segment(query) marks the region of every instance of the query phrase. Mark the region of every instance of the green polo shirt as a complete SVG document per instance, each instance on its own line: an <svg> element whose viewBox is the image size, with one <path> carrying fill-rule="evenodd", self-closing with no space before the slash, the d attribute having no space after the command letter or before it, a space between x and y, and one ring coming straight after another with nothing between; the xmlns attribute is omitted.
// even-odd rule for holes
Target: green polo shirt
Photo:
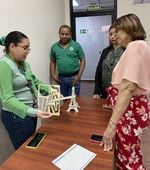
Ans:
<svg viewBox="0 0 150 170"><path fill-rule="evenodd" d="M60 42L58 42L52 45L50 54L52 59L54 59L56 62L57 67L58 71L58 73L65 74L70 74L75 72L79 70L80 68L80 62L85 56L85 55L81 46L79 43L74 41L75 40L70 40L70 41L67 47L65 48L63 48L60 44Z"/></svg>

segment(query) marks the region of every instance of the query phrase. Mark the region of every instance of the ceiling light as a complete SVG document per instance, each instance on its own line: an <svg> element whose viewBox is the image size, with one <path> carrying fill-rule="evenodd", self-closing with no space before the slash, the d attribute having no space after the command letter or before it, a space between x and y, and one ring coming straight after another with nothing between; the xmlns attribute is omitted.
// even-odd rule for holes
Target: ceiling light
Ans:
<svg viewBox="0 0 150 170"><path fill-rule="evenodd" d="M79 6L78 2L75 0L73 0L73 6Z"/></svg>

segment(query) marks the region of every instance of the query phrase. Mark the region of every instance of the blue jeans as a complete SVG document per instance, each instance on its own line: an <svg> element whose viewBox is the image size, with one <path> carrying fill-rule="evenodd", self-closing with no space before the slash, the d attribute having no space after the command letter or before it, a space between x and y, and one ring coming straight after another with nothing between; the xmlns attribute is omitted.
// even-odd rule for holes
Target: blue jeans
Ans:
<svg viewBox="0 0 150 170"><path fill-rule="evenodd" d="M61 93L64 97L67 96L71 96L72 92L72 86L73 86L72 82L74 78L74 76L71 76L67 77L59 75L60 83L60 89ZM75 95L79 96L80 94L80 82L77 82L75 85Z"/></svg>
<svg viewBox="0 0 150 170"><path fill-rule="evenodd" d="M23 119L14 114L14 113L2 110L1 113L1 119L9 135L11 141L14 146L15 149L17 149L32 135L35 131L36 130L37 118L27 116L27 117Z"/></svg>

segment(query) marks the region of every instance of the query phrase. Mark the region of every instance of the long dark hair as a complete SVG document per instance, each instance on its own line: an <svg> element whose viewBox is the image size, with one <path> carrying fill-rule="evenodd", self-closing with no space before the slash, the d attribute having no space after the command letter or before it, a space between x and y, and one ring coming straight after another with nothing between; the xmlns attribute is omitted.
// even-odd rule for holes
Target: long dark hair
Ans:
<svg viewBox="0 0 150 170"><path fill-rule="evenodd" d="M11 32L6 36L5 40L2 41L0 38L0 45L6 46L5 47L5 52L8 53L9 53L9 47L12 42L15 46L16 45L22 41L22 39L26 38L27 39L29 38L24 34L21 32L17 31L13 31Z"/></svg>

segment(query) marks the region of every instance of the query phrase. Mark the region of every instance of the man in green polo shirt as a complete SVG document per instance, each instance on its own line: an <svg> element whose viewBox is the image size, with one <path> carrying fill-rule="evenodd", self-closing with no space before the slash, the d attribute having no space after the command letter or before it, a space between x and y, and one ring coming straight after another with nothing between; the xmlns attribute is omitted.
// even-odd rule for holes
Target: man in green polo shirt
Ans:
<svg viewBox="0 0 150 170"><path fill-rule="evenodd" d="M50 55L51 59L50 60L50 70L52 78L56 81L57 84L60 84L60 89L63 96L70 96L72 91L72 87L74 84L75 88L75 93L78 97L80 93L80 79L84 70L85 66L85 55L82 48L80 44L71 39L71 33L72 35L71 28L67 25L62 25L59 29L59 33L60 41L59 41L52 45ZM57 72L56 70L57 67Z"/></svg>

